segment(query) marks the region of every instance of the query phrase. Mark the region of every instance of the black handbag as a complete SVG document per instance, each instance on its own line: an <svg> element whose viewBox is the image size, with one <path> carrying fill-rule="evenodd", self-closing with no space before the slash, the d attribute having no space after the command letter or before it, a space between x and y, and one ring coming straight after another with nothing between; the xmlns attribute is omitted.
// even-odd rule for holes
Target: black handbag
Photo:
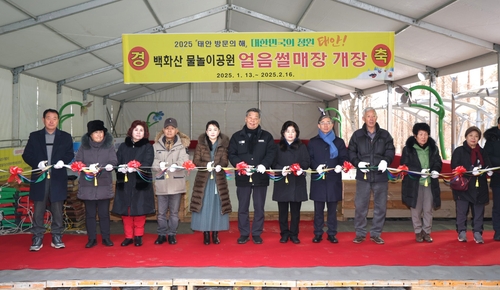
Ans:
<svg viewBox="0 0 500 290"><path fill-rule="evenodd" d="M470 179L467 178L462 175L457 175L450 180L450 185L451 189L459 191L466 191L468 190L468 186Z"/></svg>

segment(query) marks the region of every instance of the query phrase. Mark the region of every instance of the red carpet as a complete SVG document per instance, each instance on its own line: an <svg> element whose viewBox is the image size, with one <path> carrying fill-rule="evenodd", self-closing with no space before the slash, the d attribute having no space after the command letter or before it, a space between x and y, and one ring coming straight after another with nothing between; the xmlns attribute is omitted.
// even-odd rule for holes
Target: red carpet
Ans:
<svg viewBox="0 0 500 290"><path fill-rule="evenodd" d="M171 266L182 267L279 267L277 268L323 266L327 267L377 265L386 266L467 266L500 265L500 243L492 240L493 231L484 232L485 244L477 244L473 241L471 231L468 235L469 243L458 243L455 231L447 231L433 232L434 243L416 243L412 232L386 232L381 236L386 240L386 245L377 245L368 240L360 244L353 244L354 232L338 233L339 244L332 244L325 240L318 244L312 244L312 221L301 222L301 244L296 245L289 242L285 244L279 244L279 231L277 222L266 222L265 231L262 236L264 243L256 246L251 241L243 245L237 245L236 240L239 235L236 223L232 222L230 231L220 233L221 244L205 246L202 242L202 233L186 234L177 235L178 245L153 245L157 235L147 234L144 238L144 245L140 247L131 246L123 247L119 245L124 237L120 235L111 236L116 246L107 248L101 244L91 249L83 248L88 238L84 235L65 234L64 239L67 248L57 250L50 247L50 235L45 236L43 248L38 252L28 252L31 241L31 234L21 234L0 236L0 247L1 257L0 270L33 269L59 269L64 268L151 267Z"/></svg>

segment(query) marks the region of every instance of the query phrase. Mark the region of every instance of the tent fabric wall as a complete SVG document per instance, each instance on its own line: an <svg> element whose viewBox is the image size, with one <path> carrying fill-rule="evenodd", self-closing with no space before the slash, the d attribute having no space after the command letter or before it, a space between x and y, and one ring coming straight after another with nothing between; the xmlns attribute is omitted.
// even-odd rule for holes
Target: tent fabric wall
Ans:
<svg viewBox="0 0 500 290"><path fill-rule="evenodd" d="M2 130L0 130L0 140L7 140L12 138L12 133L13 113L12 109L7 109L12 107L12 83L13 79L12 74L10 71L4 69L0 69L0 97L2 110L0 116L0 124L2 124ZM0 142L0 147L9 146L10 143ZM15 121L18 122L18 120Z"/></svg>
<svg viewBox="0 0 500 290"><path fill-rule="evenodd" d="M19 87L20 92L19 133L20 139L27 140L29 136L30 132L37 130L43 127L43 124L39 118L42 116L43 110L41 112L38 110L37 97L37 88L38 84L37 79L29 76L24 75L20 75L19 79L20 89Z"/></svg>

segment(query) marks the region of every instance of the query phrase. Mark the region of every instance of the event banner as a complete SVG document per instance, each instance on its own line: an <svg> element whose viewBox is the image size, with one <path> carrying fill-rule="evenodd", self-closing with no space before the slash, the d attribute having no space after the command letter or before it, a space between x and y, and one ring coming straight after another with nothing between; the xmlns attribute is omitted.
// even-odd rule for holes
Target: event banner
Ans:
<svg viewBox="0 0 500 290"><path fill-rule="evenodd" d="M122 35L124 72L124 82L128 84L140 83L227 82L262 81L321 80L371 79L382 80L393 80L394 68L394 32L285 32L283 33L239 33L183 34L126 34Z"/></svg>

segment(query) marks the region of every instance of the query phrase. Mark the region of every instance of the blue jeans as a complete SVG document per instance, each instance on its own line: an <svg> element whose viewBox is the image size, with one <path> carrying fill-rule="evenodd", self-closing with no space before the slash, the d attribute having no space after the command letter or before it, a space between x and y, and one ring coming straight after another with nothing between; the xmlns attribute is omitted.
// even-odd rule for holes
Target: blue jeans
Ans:
<svg viewBox="0 0 500 290"><path fill-rule="evenodd" d="M356 180L355 212L355 218L354 223L356 235L357 236L365 237L367 233L366 229L367 221L367 216L370 202L371 192L373 191L374 206L373 215L372 226L370 230L370 237L380 237L385 221L387 204L388 186L388 182L368 182Z"/></svg>
<svg viewBox="0 0 500 290"><path fill-rule="evenodd" d="M177 194L163 195L157 195L158 208L157 219L158 226L157 227L157 233L164 236L169 235L175 235L178 227L179 219L178 215L180 204L181 197L181 193ZM168 209L169 211L169 220L166 215Z"/></svg>

